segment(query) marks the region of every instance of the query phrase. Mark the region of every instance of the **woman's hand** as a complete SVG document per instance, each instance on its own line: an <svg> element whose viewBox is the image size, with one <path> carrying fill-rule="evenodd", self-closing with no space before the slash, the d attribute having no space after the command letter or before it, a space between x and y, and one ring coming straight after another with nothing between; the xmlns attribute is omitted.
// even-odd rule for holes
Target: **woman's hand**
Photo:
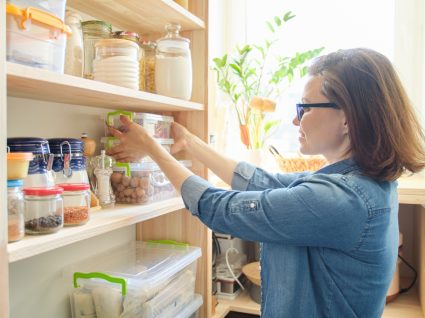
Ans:
<svg viewBox="0 0 425 318"><path fill-rule="evenodd" d="M174 154L184 150L187 150L188 144L188 138L190 138L191 134L185 127L175 122L171 122L171 134L174 139L174 143L171 147L171 153Z"/></svg>
<svg viewBox="0 0 425 318"><path fill-rule="evenodd" d="M123 125L123 132L117 130L111 127L107 128L112 135L120 140L120 144L108 150L107 153L112 156L118 161L123 162L134 162L139 160L145 156L150 154L150 149L156 145L155 141L143 127L133 122L126 116L120 116L120 119Z"/></svg>

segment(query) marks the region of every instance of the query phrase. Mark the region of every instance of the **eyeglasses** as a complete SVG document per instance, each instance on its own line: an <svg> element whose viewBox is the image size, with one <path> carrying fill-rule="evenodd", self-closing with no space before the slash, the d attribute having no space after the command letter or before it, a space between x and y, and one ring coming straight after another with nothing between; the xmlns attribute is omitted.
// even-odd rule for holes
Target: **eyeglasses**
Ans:
<svg viewBox="0 0 425 318"><path fill-rule="evenodd" d="M314 108L312 107L321 108L338 108L338 106L334 103L328 102L330 103L315 103L307 104L297 103L296 106L297 115L298 121L300 121L304 114L304 108Z"/></svg>

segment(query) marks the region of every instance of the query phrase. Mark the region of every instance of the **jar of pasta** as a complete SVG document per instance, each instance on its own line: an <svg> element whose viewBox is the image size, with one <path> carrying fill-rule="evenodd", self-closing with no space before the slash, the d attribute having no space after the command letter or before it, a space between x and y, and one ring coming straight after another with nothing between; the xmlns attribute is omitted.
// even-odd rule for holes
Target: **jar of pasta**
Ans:
<svg viewBox="0 0 425 318"><path fill-rule="evenodd" d="M151 41L143 41L140 45L142 52L141 51L140 68L140 90L152 93L156 93L155 84L155 77L156 43Z"/></svg>

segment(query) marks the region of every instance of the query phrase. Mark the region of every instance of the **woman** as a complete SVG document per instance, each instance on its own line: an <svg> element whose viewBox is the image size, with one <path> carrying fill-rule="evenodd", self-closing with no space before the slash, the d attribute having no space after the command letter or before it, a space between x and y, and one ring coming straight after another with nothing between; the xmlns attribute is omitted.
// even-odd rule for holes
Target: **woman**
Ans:
<svg viewBox="0 0 425 318"><path fill-rule="evenodd" d="M352 49L340 51L318 58L309 70L310 77L304 89L302 103L297 105L297 115L292 122L299 127L300 151L304 154L322 154L329 164L315 173L272 174L246 163L233 161L218 153L178 124L173 124L174 152L185 150L203 163L224 181L232 185L233 191L218 189L183 167L147 134L143 128L122 117L122 122L129 130L125 133L110 129L122 142L109 152L119 161L131 161L148 154L155 160L176 188L180 190L187 209L214 231L229 233L243 239L262 242L261 258L262 312L263 317L345 317L380 317L383 311L387 290L394 272L398 247L398 208L396 179L405 171L417 172L425 166L424 135L400 82L389 60L377 52L367 49Z"/></svg>

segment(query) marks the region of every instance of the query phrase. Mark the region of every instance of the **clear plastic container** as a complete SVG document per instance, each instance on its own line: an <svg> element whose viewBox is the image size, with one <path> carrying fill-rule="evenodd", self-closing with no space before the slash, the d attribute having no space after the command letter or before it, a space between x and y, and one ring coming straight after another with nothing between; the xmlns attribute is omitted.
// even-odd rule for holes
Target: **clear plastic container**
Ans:
<svg viewBox="0 0 425 318"><path fill-rule="evenodd" d="M147 92L154 93L156 92L155 85L155 71L156 49L156 43L151 41L143 41L140 45L141 49L140 70L140 85L139 89Z"/></svg>
<svg viewBox="0 0 425 318"><path fill-rule="evenodd" d="M59 184L58 186L64 189L63 195L64 215L64 225L69 226L82 225L88 222L89 218L90 198L90 185L82 183L78 184L72 184L69 183L65 184Z"/></svg>
<svg viewBox="0 0 425 318"><path fill-rule="evenodd" d="M93 79L93 61L95 57L95 46L96 42L103 39L107 39L111 37L112 25L103 21L93 20L82 22L82 26L84 46L84 77L86 78Z"/></svg>
<svg viewBox="0 0 425 318"><path fill-rule="evenodd" d="M120 115L126 116L136 123L144 127L154 138L163 139L170 139L171 133L171 123L175 120L170 116L166 116L148 113L137 113L125 111L118 110L113 112L108 112L106 120L107 124L119 130L122 130L122 125L120 119Z"/></svg>
<svg viewBox="0 0 425 318"><path fill-rule="evenodd" d="M138 44L132 41L123 39L106 39L98 41L95 45L95 59L93 62L93 73L94 79L100 81L115 85L122 86L132 89L139 89L139 48Z"/></svg>
<svg viewBox="0 0 425 318"><path fill-rule="evenodd" d="M159 317L154 313L167 313L173 308L184 309L184 301L193 300L196 274L196 261L201 255L201 248L181 245L142 242L138 241L115 248L100 255L96 255L82 263L70 266L69 272L73 273L74 289L71 294L72 317L86 317L83 315L96 315L100 318L105 311L114 317L143 317L147 314L153 314L145 317ZM172 298L161 298L161 296Z"/></svg>
<svg viewBox="0 0 425 318"><path fill-rule="evenodd" d="M27 177L29 164L33 159L33 154L30 152L16 152L12 153L8 152L7 155L7 179L10 180L23 179Z"/></svg>
<svg viewBox="0 0 425 318"><path fill-rule="evenodd" d="M6 56L8 61L45 69L60 73L64 73L64 62L66 41L66 37L72 33L70 28L66 26L63 20L63 12L61 17L54 14L54 12L46 10L41 6L36 5L32 2L26 1L12 1L6 3L6 25L7 29L6 44ZM66 1L56 1L60 6L63 2L63 9ZM49 3L49 0L44 3Z"/></svg>
<svg viewBox="0 0 425 318"><path fill-rule="evenodd" d="M102 149L106 150L107 151L111 148L119 144L120 142L118 138L114 137L102 137L101 140ZM156 139L157 142L162 145L162 146L166 151L170 153L171 151L171 145L175 143L173 139ZM135 162L139 163L144 162L153 162L151 158L147 156Z"/></svg>
<svg viewBox="0 0 425 318"><path fill-rule="evenodd" d="M51 187L47 188L23 188L24 196L25 218L25 233L37 235L40 234L47 234L56 232L63 227L63 200L62 198L63 188L57 187Z"/></svg>
<svg viewBox="0 0 425 318"><path fill-rule="evenodd" d="M191 98L192 90L192 64L190 47L190 43L189 39L180 36L179 33L181 26L177 24L167 24L165 27L166 35L157 41L156 59L155 68L155 80L156 92L161 95L188 100Z"/></svg>
<svg viewBox="0 0 425 318"><path fill-rule="evenodd" d="M8 243L14 242L20 240L24 237L25 232L24 223L24 199L22 189L23 184L22 180L9 180L7 183L8 190L7 194L8 218Z"/></svg>

